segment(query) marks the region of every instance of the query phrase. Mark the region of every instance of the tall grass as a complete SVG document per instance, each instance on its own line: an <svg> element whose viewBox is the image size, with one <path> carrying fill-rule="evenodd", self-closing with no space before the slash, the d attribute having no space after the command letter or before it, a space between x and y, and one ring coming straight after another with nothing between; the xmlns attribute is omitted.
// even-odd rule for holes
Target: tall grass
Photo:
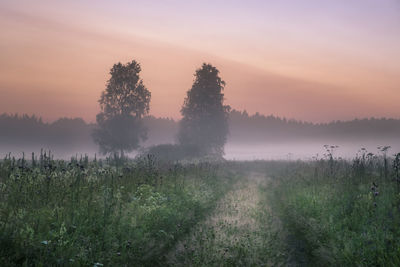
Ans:
<svg viewBox="0 0 400 267"><path fill-rule="evenodd" d="M54 160L50 153L42 152L38 159L33 154L31 160L12 158L10 155L0 162L0 266L65 266L140 265L160 265L167 250L183 235L209 212L218 199L229 189L235 178L226 166L206 163L188 164L159 163L153 157L148 156L133 160L110 159L104 160L90 160L86 157L73 158L69 161Z"/></svg>
<svg viewBox="0 0 400 267"><path fill-rule="evenodd" d="M253 265L366 266L400 266L400 153L390 157L388 147L380 147L377 156L362 148L352 161L335 157L336 146L326 146L327 152L323 158L306 161L201 162L180 164L157 161L152 155L130 160L115 158L89 160L86 156L72 158L68 161L54 160L49 152L16 159L9 155L0 162L0 266L150 266L191 263L198 266L206 264L218 266ZM186 244L187 248L180 250L180 244Z"/></svg>
<svg viewBox="0 0 400 267"><path fill-rule="evenodd" d="M400 219L399 154L392 158L387 156L388 147L382 147L378 155L368 153L365 149L361 149L355 159L350 161L336 158L330 152L324 159L318 159L308 162L277 162L268 168L269 174L273 179L269 192L274 211L279 216L289 233L287 237L287 248L295 257L296 263L318 266L400 266L400 230L399 223Z"/></svg>

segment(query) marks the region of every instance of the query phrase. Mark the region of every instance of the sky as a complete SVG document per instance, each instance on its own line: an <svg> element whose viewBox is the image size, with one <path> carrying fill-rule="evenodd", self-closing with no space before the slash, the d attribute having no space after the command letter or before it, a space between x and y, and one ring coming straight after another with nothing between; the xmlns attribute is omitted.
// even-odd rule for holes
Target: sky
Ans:
<svg viewBox="0 0 400 267"><path fill-rule="evenodd" d="M37 114L49 122L60 117L81 117L93 123L99 110L98 100L109 78L109 69L117 62L125 63L134 59L142 65L141 78L152 94L150 112L153 116L180 118L180 109L187 91L192 85L195 71L204 61L217 67L225 83L225 102L235 109L274 115L306 121L321 122L369 117L387 117L400 118L400 0L305 0L189 1L166 0L160 1L137 1L127 0L105 1L1 0L0 5L0 112Z"/></svg>

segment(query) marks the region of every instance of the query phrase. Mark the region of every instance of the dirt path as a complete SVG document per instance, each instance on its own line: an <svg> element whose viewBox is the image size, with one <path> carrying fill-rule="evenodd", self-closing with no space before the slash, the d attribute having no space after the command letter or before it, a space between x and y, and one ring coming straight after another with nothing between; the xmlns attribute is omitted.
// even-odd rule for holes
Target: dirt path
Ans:
<svg viewBox="0 0 400 267"><path fill-rule="evenodd" d="M197 226L194 230L186 239L179 242L175 248L167 257L170 265L179 266L277 266L276 257L271 257L271 253L275 237L271 227L274 223L272 218L269 214L265 199L260 188L265 187L268 180L264 175L257 173L249 173L245 178L240 180L235 186L233 190L226 195L218 204L215 210L204 222Z"/></svg>

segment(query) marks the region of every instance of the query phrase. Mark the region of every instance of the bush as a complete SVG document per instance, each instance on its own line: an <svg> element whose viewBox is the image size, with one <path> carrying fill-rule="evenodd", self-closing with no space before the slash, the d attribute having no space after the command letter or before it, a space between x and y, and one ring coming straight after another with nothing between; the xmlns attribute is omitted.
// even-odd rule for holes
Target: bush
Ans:
<svg viewBox="0 0 400 267"><path fill-rule="evenodd" d="M184 159L189 160L200 157L201 153L200 149L194 145L188 145L168 144L163 144L159 145L152 146L144 150L141 154L142 156L147 154L155 156L158 160L163 161L169 161L174 162L184 160Z"/></svg>

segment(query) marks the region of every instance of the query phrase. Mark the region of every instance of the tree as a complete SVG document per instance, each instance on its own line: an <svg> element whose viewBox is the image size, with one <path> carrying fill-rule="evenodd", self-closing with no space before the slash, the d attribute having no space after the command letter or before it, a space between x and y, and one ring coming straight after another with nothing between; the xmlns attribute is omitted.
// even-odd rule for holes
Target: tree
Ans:
<svg viewBox="0 0 400 267"><path fill-rule="evenodd" d="M222 156L224 152L224 148L229 130L228 119L230 108L228 105L224 105L224 95L222 92L226 83L220 78L218 69L209 64L203 63L202 67L195 72L195 79L192 88L188 91L181 110L182 118L179 129L178 138L181 145L196 146L201 149L203 154L212 154Z"/></svg>
<svg viewBox="0 0 400 267"><path fill-rule="evenodd" d="M139 147L139 142L147 139L147 129L143 126L142 117L148 113L151 94L145 86L139 76L141 69L140 64L134 60L124 65L120 63L114 64L110 71L111 78L108 80L105 91L103 91L99 101L101 111L96 117L98 126L93 133L94 140L100 147L100 151L104 154L111 153L123 155L124 151L129 152Z"/></svg>

